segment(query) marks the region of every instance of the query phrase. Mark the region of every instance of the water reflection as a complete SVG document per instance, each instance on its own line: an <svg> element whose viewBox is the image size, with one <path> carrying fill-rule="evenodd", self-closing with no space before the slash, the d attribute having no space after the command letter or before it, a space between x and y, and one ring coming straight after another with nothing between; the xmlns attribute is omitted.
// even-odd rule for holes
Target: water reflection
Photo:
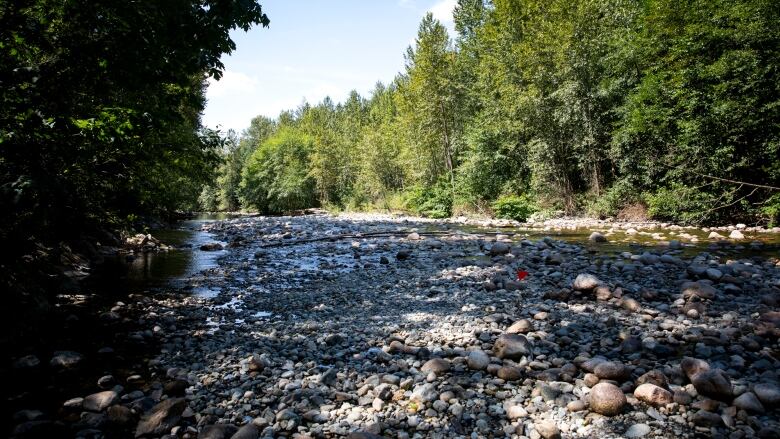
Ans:
<svg viewBox="0 0 780 439"><path fill-rule="evenodd" d="M232 218L236 215L219 213L217 214L200 214L193 218L179 222L174 228L153 231L152 235L171 248L167 251L153 252L138 252L131 254L124 254L109 258L97 269L91 280L99 285L109 285L127 292L140 291L168 286L182 287L186 279L202 271L216 267L218 259L224 255L227 251L199 251L201 245L212 242L220 242L211 234L202 229L206 223ZM204 295L216 295L217 291L203 291Z"/></svg>

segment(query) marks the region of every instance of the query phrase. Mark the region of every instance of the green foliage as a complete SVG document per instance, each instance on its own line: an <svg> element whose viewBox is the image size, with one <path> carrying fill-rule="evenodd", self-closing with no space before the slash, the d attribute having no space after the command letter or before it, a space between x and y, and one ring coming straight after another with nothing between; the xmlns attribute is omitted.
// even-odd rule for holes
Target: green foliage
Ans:
<svg viewBox="0 0 780 439"><path fill-rule="evenodd" d="M264 213L277 213L316 206L318 202L316 191L316 182L309 172L310 157L314 148L314 139L292 128L283 127L255 150L249 158L243 170L240 191L241 202L246 206L252 207Z"/></svg>
<svg viewBox="0 0 780 439"><path fill-rule="evenodd" d="M588 213L593 216L600 218L613 217L617 216L621 209L629 205L641 202L641 195L637 193L636 188L628 181L624 179L618 181L604 193L591 202L588 208Z"/></svg>
<svg viewBox="0 0 780 439"><path fill-rule="evenodd" d="M498 198L492 205L495 216L498 218L510 219L522 222L526 220L530 216L537 211L537 208L527 195L506 195Z"/></svg>
<svg viewBox="0 0 780 439"><path fill-rule="evenodd" d="M646 199L648 207L648 213L653 219L668 221L672 221L684 224L701 223L712 204L712 199L705 193L698 189L685 186L678 183L668 187L659 188L656 192L646 195Z"/></svg>
<svg viewBox="0 0 780 439"><path fill-rule="evenodd" d="M454 12L455 36L429 14L422 19L415 42L405 51L406 66L390 85L379 84L367 98L352 92L346 102L335 104L330 98L281 113L275 126L293 128L313 139L307 169L315 184L316 202L348 209L388 208L404 193L407 207L424 215L446 216L465 207L483 212L503 194L534 193L534 205L544 212L587 213L601 217L625 213L643 216L646 193L654 217L692 223L712 222L761 221L772 215L776 191L739 182L780 186L780 91L776 77L780 67L780 7L768 0L650 0L643 2L627 0L458 0ZM219 174L223 206L235 204L236 170L247 167L231 153ZM92 123L124 131L133 127L102 118ZM238 143L259 144L247 132Z"/></svg>
<svg viewBox="0 0 780 439"><path fill-rule="evenodd" d="M451 216L453 203L452 188L446 178L442 178L434 185L430 186L416 185L407 190L405 197L407 201L406 205L414 212L420 215L432 218L446 218Z"/></svg>
<svg viewBox="0 0 780 439"><path fill-rule="evenodd" d="M0 3L0 193L0 239L15 250L3 254L12 260L40 241L51 244L74 239L112 221L119 222L133 215L166 215L178 209L195 209L202 185L212 183L223 141L219 134L201 127L200 116L205 104L204 91L207 77L220 78L223 67L220 57L236 48L229 32L269 22L255 1L227 2L212 0L141 0L132 2L32 0Z"/></svg>
<svg viewBox="0 0 780 439"><path fill-rule="evenodd" d="M770 227L777 227L780 223L780 193L778 193L769 198L761 208L760 211L767 221Z"/></svg>
<svg viewBox="0 0 780 439"><path fill-rule="evenodd" d="M219 208L219 194L217 188L213 186L209 185L204 185L198 198L198 210L208 212L216 212Z"/></svg>

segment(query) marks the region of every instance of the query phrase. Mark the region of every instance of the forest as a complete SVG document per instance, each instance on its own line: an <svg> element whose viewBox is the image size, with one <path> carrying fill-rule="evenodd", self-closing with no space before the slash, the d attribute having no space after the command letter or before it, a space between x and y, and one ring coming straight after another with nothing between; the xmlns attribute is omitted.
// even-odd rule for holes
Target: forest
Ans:
<svg viewBox="0 0 780 439"><path fill-rule="evenodd" d="M777 224L780 213L780 46L780 8L773 0L658 0L496 1L460 0L454 10L455 36L429 14L421 21L416 41L404 54L405 68L389 85L380 83L365 97L353 91L343 103L327 99L286 111L273 120L259 115L241 135L227 138L215 182L200 193L200 207L207 210L254 210L270 214L320 205L331 209L404 211L437 218L476 213L523 220L535 213L539 218L562 214L635 219L646 218L688 224L720 224L743 221L753 224Z"/></svg>
<svg viewBox="0 0 780 439"><path fill-rule="evenodd" d="M1 352L0 437L121 439L398 438L780 438L780 0L405 0L299 1L213 0L0 0L0 348ZM228 84L238 43L254 45L257 84L293 70L278 54L317 65L283 87L247 89L221 96L231 107L274 108L301 94L353 88L319 86L361 77L346 52L397 58L384 80L359 91L252 118L241 133L209 127L208 87ZM356 29L372 29L388 22L406 53L387 53ZM344 47L322 34L323 49L307 45L323 26L342 26ZM254 107L255 96L271 91L294 96ZM453 22L434 18L454 3ZM241 38L250 30L276 40Z"/></svg>

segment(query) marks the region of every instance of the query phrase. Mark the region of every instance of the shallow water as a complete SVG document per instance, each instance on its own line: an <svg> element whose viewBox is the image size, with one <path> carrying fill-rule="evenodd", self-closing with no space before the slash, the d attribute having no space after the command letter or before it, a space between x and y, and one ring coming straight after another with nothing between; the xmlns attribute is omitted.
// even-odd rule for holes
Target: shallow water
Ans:
<svg viewBox="0 0 780 439"><path fill-rule="evenodd" d="M198 248L205 243L220 242L210 233L202 229L206 223L232 218L232 215L217 213L219 214L200 214L193 218L179 222L175 228L152 231L153 236L171 248L167 251L151 252L140 252L130 255L121 254L107 260L97 269L94 282L113 282L128 292L138 291L169 286L183 286L184 280L203 271L217 267L219 258L225 255L227 250L203 252ZM194 293L207 297L215 297L219 291L203 287L195 287Z"/></svg>
<svg viewBox="0 0 780 439"><path fill-rule="evenodd" d="M616 254L628 251L634 253L641 251L665 250L669 248L669 240L679 240L683 246L678 250L679 255L687 257L694 256L702 252L723 253L736 258L767 257L780 257L780 233L746 233L747 239L741 241L725 240L716 241L708 238L708 232L695 228L685 228L678 230L660 228L650 229L641 229L637 234L629 235L625 230L600 227L554 228L510 227L493 228L469 225L450 225L452 230L478 234L487 232L508 235L509 239L516 242L523 239L536 240L546 237L584 246L594 253ZM609 240L605 243L595 243L587 240L594 230L604 234Z"/></svg>

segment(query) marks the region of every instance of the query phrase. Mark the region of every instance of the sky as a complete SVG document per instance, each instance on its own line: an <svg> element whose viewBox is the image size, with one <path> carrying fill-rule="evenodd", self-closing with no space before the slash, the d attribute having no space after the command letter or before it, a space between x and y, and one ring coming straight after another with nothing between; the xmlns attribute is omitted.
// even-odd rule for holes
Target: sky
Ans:
<svg viewBox="0 0 780 439"><path fill-rule="evenodd" d="M270 21L270 28L254 27L249 32L235 31L231 34L237 48L232 54L221 57L226 69L220 81L209 80L206 108L203 117L203 125L224 131L232 129L239 133L248 126L253 116L264 115L275 119L283 110L296 108L305 101L314 104L329 96L336 102L342 102L353 88L366 97L378 81L389 83L404 67L404 55L406 48L414 43L420 21L429 11L453 32L452 12L457 0L259 0Z"/></svg>

